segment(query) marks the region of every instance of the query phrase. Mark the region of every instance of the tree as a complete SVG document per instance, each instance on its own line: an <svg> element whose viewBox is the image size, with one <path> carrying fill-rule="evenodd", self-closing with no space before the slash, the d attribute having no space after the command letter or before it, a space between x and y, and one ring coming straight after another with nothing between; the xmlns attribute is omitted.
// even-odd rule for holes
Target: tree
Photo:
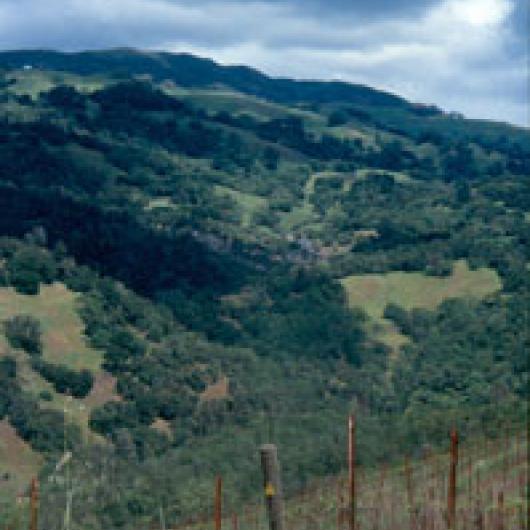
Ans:
<svg viewBox="0 0 530 530"><path fill-rule="evenodd" d="M275 149L269 146L264 150L263 156L264 160L264 164L267 169L271 171L275 171L278 169L279 157L279 152Z"/></svg>
<svg viewBox="0 0 530 530"><path fill-rule="evenodd" d="M328 126L331 127L340 126L346 124L348 121L348 115L345 111L341 110L336 110L331 113L328 118Z"/></svg>
<svg viewBox="0 0 530 530"><path fill-rule="evenodd" d="M9 260L7 266L9 273L9 278L11 283L19 293L34 295L39 293L39 283L50 283L55 279L57 272L57 267L51 255L44 249L34 246L26 246L17 250Z"/></svg>
<svg viewBox="0 0 530 530"><path fill-rule="evenodd" d="M4 328L5 334L11 346L15 348L20 348L32 355L40 355L42 352L42 347L41 336L42 334L39 320L29 315L18 315L4 322Z"/></svg>
<svg viewBox="0 0 530 530"><path fill-rule="evenodd" d="M72 370L65 366L55 365L37 358L32 364L32 367L42 375L47 380L52 384L57 392L64 394L69 394L76 398L84 398L89 394L93 386L93 374L88 370L84 369L79 372Z"/></svg>

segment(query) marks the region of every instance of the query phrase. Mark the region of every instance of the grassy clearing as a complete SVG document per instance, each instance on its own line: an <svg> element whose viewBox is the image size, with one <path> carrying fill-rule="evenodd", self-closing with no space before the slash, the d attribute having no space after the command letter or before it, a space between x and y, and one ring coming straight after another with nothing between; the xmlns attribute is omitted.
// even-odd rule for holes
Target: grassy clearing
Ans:
<svg viewBox="0 0 530 530"><path fill-rule="evenodd" d="M176 85L170 82L161 84L161 88L168 94L181 99L186 100L195 105L206 109L211 113L225 111L235 115L246 114L262 120L285 118L289 116L298 116L310 123L319 124L326 122L324 117L315 112L289 107L229 89L196 89L190 90Z"/></svg>
<svg viewBox="0 0 530 530"><path fill-rule="evenodd" d="M315 193L315 185L318 180L322 179L335 178L339 178L344 179L343 191L347 191L348 183L352 181L355 175L331 171L323 171L316 173L312 174L308 180L305 185L304 191L306 200L309 200L309 197Z"/></svg>
<svg viewBox="0 0 530 530"><path fill-rule="evenodd" d="M161 89L169 95L179 98L206 109L210 112L219 112L224 111L234 114L246 113L254 116L258 118L272 118L283 117L289 112L279 106L269 102L231 90L220 90L196 89L190 90L176 85L170 82L161 84Z"/></svg>
<svg viewBox="0 0 530 530"><path fill-rule="evenodd" d="M360 169L356 171L355 178L354 180L359 181L365 180L367 178L371 175L388 175L392 176L397 183L405 184L409 184L415 182L412 178L406 174L402 172L391 171L382 169L365 168L367 169Z"/></svg>
<svg viewBox="0 0 530 530"><path fill-rule="evenodd" d="M409 338L401 333L395 324L391 321L380 317L379 319L370 321L367 327L368 335L389 347L390 351L387 367L387 377L390 377L393 371L394 365L398 358L401 347L409 343L410 342Z"/></svg>
<svg viewBox="0 0 530 530"><path fill-rule="evenodd" d="M89 347L86 343L84 332L84 325L77 311L78 295L59 283L49 285L42 285L39 294L35 296L23 295L10 288L0 288L0 321L21 314L28 314L40 320L43 336L43 358L51 363L64 365L74 370L89 369L95 377L94 389L87 398L80 400L56 393L53 386L32 369L29 356L21 351L11 350L4 336L0 333L0 353L9 351L17 360L19 382L24 390L38 397L45 391L52 399L39 401L43 407L67 412L68 417L74 422L79 424L88 434L88 421L92 408L116 398L115 379L101 369L102 353Z"/></svg>
<svg viewBox="0 0 530 530"><path fill-rule="evenodd" d="M145 206L145 210L152 210L160 208L174 208L175 206L170 197L158 197L149 200Z"/></svg>
<svg viewBox="0 0 530 530"><path fill-rule="evenodd" d="M235 201L240 209L242 217L241 221L243 226L250 226L252 218L255 212L267 205L267 199L254 194L246 193L225 186L217 185L215 187L215 192L221 196L227 195Z"/></svg>
<svg viewBox="0 0 530 530"><path fill-rule="evenodd" d="M63 365L76 370L85 368L94 371L100 370L102 359L102 353L87 346L84 335L84 325L77 311L78 295L66 288L63 284L57 283L50 285L42 285L39 294L35 296L19 294L12 288L0 288L0 322L19 314L28 314L40 320L42 329L44 350L43 355L44 359L50 362ZM0 338L5 345L5 339Z"/></svg>
<svg viewBox="0 0 530 530"><path fill-rule="evenodd" d="M342 283L347 292L349 303L352 307L361 307L371 318L367 326L367 331L370 336L388 346L391 350L388 362L388 374L391 374L392 368L402 346L408 342L408 338L400 333L393 323L383 318L384 309L390 302L409 310L416 308L434 309L446 299L460 297L482 298L501 289L501 281L496 272L491 269L485 268L470 270L465 260L460 260L454 263L452 274L445 278L431 277L419 272L394 272L383 274L353 275L343 279Z"/></svg>
<svg viewBox="0 0 530 530"><path fill-rule="evenodd" d="M34 452L24 441L19 438L15 431L6 420L0 421L0 499L11 498L24 490L27 486L32 478L38 471L43 462L42 457Z"/></svg>
<svg viewBox="0 0 530 530"><path fill-rule="evenodd" d="M12 73L7 77L16 81L9 89L10 92L19 95L28 95L34 99L38 97L41 92L46 92L58 85L67 85L75 87L79 91L87 93L93 92L102 88L109 83L109 80L102 77L94 76L82 77L64 72L55 72L43 71L35 68L28 70L20 70Z"/></svg>
<svg viewBox="0 0 530 530"><path fill-rule="evenodd" d="M367 132L359 127L358 129L352 125L345 125L343 126L339 126L328 128L326 131L327 134L330 134L340 139L354 140L357 139L361 140L365 146L376 147L375 139L375 135Z"/></svg>
<svg viewBox="0 0 530 530"><path fill-rule="evenodd" d="M283 232L289 232L311 228L311 226L318 226L319 217L315 212L313 207L308 201L304 201L304 203L300 206L293 207L290 211L281 215L280 227Z"/></svg>
<svg viewBox="0 0 530 530"><path fill-rule="evenodd" d="M362 307L372 318L381 318L387 304L394 303L408 310L415 308L434 309L447 298L466 297L481 298L500 289L502 284L495 270L484 268L470 270L465 260L458 260L455 264L451 275L445 278L431 277L419 272L394 272L382 274L352 275L341 280L347 292L350 305Z"/></svg>
<svg viewBox="0 0 530 530"><path fill-rule="evenodd" d="M342 191L345 193L349 192L353 183L365 180L372 175L389 175L393 177L396 182L403 184L409 184L414 183L413 179L405 173L392 171L382 169L365 168L354 171L356 173L348 173L329 171L323 171L312 174L306 183L304 190L307 201L315 192L315 185L317 181L321 179L336 178L343 179L343 184Z"/></svg>

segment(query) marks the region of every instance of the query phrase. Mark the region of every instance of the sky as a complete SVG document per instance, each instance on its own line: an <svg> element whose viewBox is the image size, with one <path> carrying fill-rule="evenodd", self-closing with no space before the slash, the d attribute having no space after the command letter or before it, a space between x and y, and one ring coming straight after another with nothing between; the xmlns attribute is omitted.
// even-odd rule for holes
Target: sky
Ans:
<svg viewBox="0 0 530 530"><path fill-rule="evenodd" d="M528 106L529 37L527 0L164 0L0 0L0 49L50 48L67 51L124 47L194 53L227 64L242 64L255 67L270 75L307 79L337 79L359 83L396 93L416 102L434 104L448 111L458 111L469 117L500 120L528 126L530 120Z"/></svg>

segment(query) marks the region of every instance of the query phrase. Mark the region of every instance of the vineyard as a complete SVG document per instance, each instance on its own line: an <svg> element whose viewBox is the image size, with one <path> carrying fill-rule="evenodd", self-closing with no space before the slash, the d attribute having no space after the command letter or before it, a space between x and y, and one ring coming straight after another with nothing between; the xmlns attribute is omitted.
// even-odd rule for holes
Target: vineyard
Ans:
<svg viewBox="0 0 530 530"><path fill-rule="evenodd" d="M231 502L231 491L223 487L223 478L219 475L212 485L211 500L204 499L205 511L175 527L166 526L163 508L149 524L138 528L169 530L267 530L402 530L528 530L529 511L528 504L528 433L506 431L494 438L482 436L460 444L455 429L448 438L447 450L434 450L426 445L415 457L405 456L402 461L383 463L378 467L355 466L355 432L350 425L349 444L345 461L350 461L347 473L312 481L304 490L282 497L279 468L277 476L270 477L264 467L264 490L261 500L241 506ZM39 500L39 485L35 478L25 494L18 497L11 520L3 522L2 530L57 530L39 525L39 513L47 509ZM66 503L64 529L78 530L85 527L70 525L72 506L68 501L68 482L64 482ZM63 463L68 477L68 460ZM42 489L48 487L43 480Z"/></svg>

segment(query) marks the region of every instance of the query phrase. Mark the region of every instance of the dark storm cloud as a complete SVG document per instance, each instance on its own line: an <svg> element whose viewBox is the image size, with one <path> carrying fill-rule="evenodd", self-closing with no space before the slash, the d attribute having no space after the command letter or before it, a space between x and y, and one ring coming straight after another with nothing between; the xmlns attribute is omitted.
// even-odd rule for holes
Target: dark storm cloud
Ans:
<svg viewBox="0 0 530 530"><path fill-rule="evenodd" d="M395 92L416 101L435 103L449 110L458 110L473 116L495 118L521 123L525 122L527 51L526 0L256 0L0 0L0 48L6 49L42 47L73 50L126 46L174 51L189 51L212 57L224 63L239 63L255 66L270 74L303 78L335 78L363 83Z"/></svg>

